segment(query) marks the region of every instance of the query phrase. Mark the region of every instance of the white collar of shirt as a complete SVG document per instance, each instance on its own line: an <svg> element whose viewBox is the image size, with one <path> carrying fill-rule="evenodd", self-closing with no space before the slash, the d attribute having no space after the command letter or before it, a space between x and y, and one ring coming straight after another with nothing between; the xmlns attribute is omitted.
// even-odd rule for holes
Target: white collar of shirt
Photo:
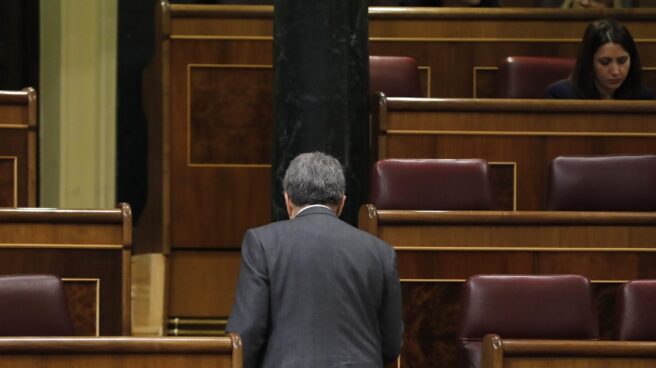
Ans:
<svg viewBox="0 0 656 368"><path fill-rule="evenodd" d="M307 209L315 207L321 207L329 209L331 208L325 205L317 204L312 204L314 205L309 205L302 208L297 212L296 216L300 215L301 213Z"/></svg>

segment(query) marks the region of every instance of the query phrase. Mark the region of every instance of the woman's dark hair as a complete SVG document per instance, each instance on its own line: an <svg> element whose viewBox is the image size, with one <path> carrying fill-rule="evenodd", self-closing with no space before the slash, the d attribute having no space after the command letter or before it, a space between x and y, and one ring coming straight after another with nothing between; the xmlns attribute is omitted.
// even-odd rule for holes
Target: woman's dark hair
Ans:
<svg viewBox="0 0 656 368"><path fill-rule="evenodd" d="M600 94L595 84L594 63L593 56L600 47L607 43L618 43L630 56L630 66L628 74L624 82L615 92L613 98L618 99L638 99L643 89L643 84L640 59L633 39L627 28L617 21L610 19L593 21L587 28L583 36L582 42L579 48L576 64L572 77L573 84L578 93L585 99L600 99Z"/></svg>

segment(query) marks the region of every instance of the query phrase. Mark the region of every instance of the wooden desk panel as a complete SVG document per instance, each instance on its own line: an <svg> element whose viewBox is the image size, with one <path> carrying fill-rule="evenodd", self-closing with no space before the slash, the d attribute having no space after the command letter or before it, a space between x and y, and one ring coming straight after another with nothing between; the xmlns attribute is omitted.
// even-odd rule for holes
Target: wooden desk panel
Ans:
<svg viewBox="0 0 656 368"><path fill-rule="evenodd" d="M37 136L38 132L37 119L37 110L36 91L30 87L22 91L0 91L0 207L37 206Z"/></svg>
<svg viewBox="0 0 656 368"><path fill-rule="evenodd" d="M49 368L166 368L242 368L242 346L238 336L232 335L228 337L206 338L140 338L136 337L110 338L0 338L0 367Z"/></svg>
<svg viewBox="0 0 656 368"><path fill-rule="evenodd" d="M512 208L519 210L539 210L545 207L549 165L552 159L560 155L649 154L656 154L656 104L652 101L614 101L606 102L565 100L428 99L386 98L379 96L376 104L379 108L374 111L372 137L378 138L373 143L378 153L376 158L483 158L490 162L514 163L516 178L504 182L513 189L516 202ZM493 164L491 171L497 170Z"/></svg>
<svg viewBox="0 0 656 368"><path fill-rule="evenodd" d="M238 248L244 229L269 222L270 210L260 204L270 202L270 170L267 146L271 132L271 73L273 49L273 6L201 5L169 4L164 0L158 10L157 53L145 79L146 109L149 121L149 168L149 198L137 232L138 252L169 251L175 248ZM381 8L371 7L369 11L370 54L414 56L429 81L426 87L432 97L473 97L475 68L495 66L503 57L510 55L573 56L586 25L592 20L610 16L624 22L636 38L644 67L656 66L656 31L652 25L656 15L654 9L616 9L571 11L566 9L525 9ZM227 150L231 155L221 154L222 142L232 144L244 143L239 150ZM171 213L177 213L176 226L171 226ZM414 140L410 144L423 144Z"/></svg>
<svg viewBox="0 0 656 368"><path fill-rule="evenodd" d="M359 228L379 237L395 247L402 285L405 330L404 345L400 361L401 367L452 367L456 365L457 349L456 343L458 323L460 319L460 285L470 276L478 274L580 274L592 279L596 307L600 316L599 322L602 336L610 338L614 293L618 284L627 280L656 277L656 213L482 211L423 211L377 210L369 204L360 209Z"/></svg>
<svg viewBox="0 0 656 368"><path fill-rule="evenodd" d="M33 208L0 209L0 268L2 274L53 274L63 279L69 299L70 309L78 335L130 335L130 295L131 213L128 205L123 204L116 210L64 210Z"/></svg>
<svg viewBox="0 0 656 368"><path fill-rule="evenodd" d="M618 341L553 340L524 340L502 339L497 335L486 335L482 344L483 354L482 368L500 368L505 367L524 368L545 368L549 367L578 368L605 367L610 368L632 368L653 367L656 363L656 342Z"/></svg>

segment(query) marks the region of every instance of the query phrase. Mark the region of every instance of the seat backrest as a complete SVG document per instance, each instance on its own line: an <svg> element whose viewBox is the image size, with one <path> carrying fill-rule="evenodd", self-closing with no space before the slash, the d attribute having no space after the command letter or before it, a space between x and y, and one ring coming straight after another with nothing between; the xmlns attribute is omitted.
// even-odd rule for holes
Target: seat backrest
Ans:
<svg viewBox="0 0 656 368"><path fill-rule="evenodd" d="M480 159L385 159L375 163L372 171L370 197L370 202L379 209L430 210L491 210L492 206L487 162Z"/></svg>
<svg viewBox="0 0 656 368"><path fill-rule="evenodd" d="M8 276L0 276L0 336L71 336L75 334L73 324L70 316L62 283L59 278L49 275L12 275Z"/></svg>
<svg viewBox="0 0 656 368"><path fill-rule="evenodd" d="M388 97L422 97L418 68L415 59L405 56L369 56L369 89L370 93L382 92Z"/></svg>
<svg viewBox="0 0 656 368"><path fill-rule="evenodd" d="M595 339L599 337L596 312L593 305L593 299L589 279L578 275L477 275L469 278L463 288L462 316L459 334L461 353L461 367L480 367L481 360L480 342L486 334L494 333L504 338L512 338Z"/></svg>
<svg viewBox="0 0 656 368"><path fill-rule="evenodd" d="M615 315L614 334L616 339L623 340L637 340L656 341L656 280L634 280L620 286L617 291L616 296Z"/></svg>
<svg viewBox="0 0 656 368"><path fill-rule="evenodd" d="M527 56L509 56L500 63L498 76L497 93L497 98L515 98L538 99L544 98L546 88L551 84L561 79L565 79L574 71L575 59L549 57Z"/></svg>
<svg viewBox="0 0 656 368"><path fill-rule="evenodd" d="M547 204L547 210L596 211L656 211L656 155L615 155L611 156L563 156L555 158L550 165L550 174Z"/></svg>

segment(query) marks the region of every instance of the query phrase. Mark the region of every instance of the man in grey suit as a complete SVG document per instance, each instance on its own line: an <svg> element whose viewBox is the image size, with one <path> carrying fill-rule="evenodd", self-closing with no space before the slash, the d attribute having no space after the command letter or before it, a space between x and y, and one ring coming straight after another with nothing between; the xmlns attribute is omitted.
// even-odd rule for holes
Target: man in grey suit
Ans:
<svg viewBox="0 0 656 368"><path fill-rule="evenodd" d="M345 182L342 167L336 159L322 152L300 154L291 162L283 180L284 196L290 220L277 222L247 231L242 244L242 260L235 301L226 330L241 335L244 352L244 367L318 368L323 367L381 367L397 358L401 348L403 327L401 312L400 284L396 267L396 256L392 247L379 239L353 227L338 218L345 203Z"/></svg>

